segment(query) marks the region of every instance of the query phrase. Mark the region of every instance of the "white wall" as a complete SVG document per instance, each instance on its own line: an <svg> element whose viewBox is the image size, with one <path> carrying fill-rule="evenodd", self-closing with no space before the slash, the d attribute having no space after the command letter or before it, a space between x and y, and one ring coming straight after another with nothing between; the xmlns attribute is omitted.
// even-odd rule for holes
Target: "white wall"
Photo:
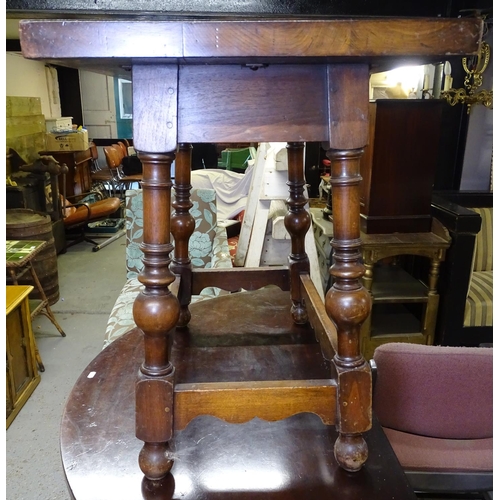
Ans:
<svg viewBox="0 0 500 500"><path fill-rule="evenodd" d="M6 96L35 97L40 97L41 100L42 112L46 118L57 117L61 117L61 111L56 68L46 67L45 63L37 61L24 59L20 53L6 52Z"/></svg>

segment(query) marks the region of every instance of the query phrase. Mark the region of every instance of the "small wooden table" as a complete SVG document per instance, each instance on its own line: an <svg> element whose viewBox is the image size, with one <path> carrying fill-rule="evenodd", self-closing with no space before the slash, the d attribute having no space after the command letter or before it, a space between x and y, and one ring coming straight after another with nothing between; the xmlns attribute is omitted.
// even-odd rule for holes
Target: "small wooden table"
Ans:
<svg viewBox="0 0 500 500"><path fill-rule="evenodd" d="M229 424L213 417L204 416L194 419L184 430L174 433L173 452L176 458L170 475L155 484L144 478L136 460L143 443L134 436L135 420L135 382L144 354L142 335L137 328L112 343L97 356L82 373L72 390L64 410L61 427L61 450L64 469L73 498L80 500L118 499L123 500L167 499L208 500L220 498L346 500L417 500L389 443L376 419L366 437L371 452L362 469L356 473L347 473L337 463L332 452L338 434L334 426L325 426L317 415L304 413L276 422L253 419L246 423ZM287 293L277 290L272 293L279 304L279 311L267 318L256 310L252 338L254 346L198 347L200 337L217 336L216 325L207 325L205 320L212 301L229 303L226 297L192 305L193 319L188 333L176 334L172 354L179 382L211 381L250 377L263 380L294 375L312 378L329 376L329 368L314 340L314 334L310 328L297 329L291 320L280 321L288 316ZM275 335L272 345L256 345L256 337L265 338L264 326ZM287 327L301 337L301 345L289 346L290 338L283 339ZM262 297L248 297L248 309L270 296L270 292L261 291ZM308 344L304 342L306 334L311 338Z"/></svg>
<svg viewBox="0 0 500 500"><path fill-rule="evenodd" d="M362 245L361 252L365 269L362 281L366 289L372 294L373 305L385 305L398 304L397 308L385 315L385 321L379 319L374 327L374 308L362 326L360 338L362 353L366 359L370 359L376 347L384 343L396 341L433 345L439 301L437 290L440 264L445 260L446 250L450 247L451 239L445 227L437 220L433 218L431 232L413 233L372 234L360 233ZM314 231L319 260L323 267L323 282L331 285L331 277L327 272L332 264L332 249L329 242L333 235L331 223L324 218L322 209L312 207L311 211L314 224ZM388 258L397 258L405 255L421 256L429 260L428 278L425 284L396 265L378 267L376 263ZM405 304L423 304L423 309L420 321L401 307Z"/></svg>
<svg viewBox="0 0 500 500"><path fill-rule="evenodd" d="M18 280L25 272L30 272L34 285L40 293L41 300L29 300L32 321L38 314L44 314L54 325L62 336L66 336L56 319L50 307L49 302L32 263L33 259L41 252L46 245L48 241L7 240L6 245L6 267L9 274L8 278L16 285L18 285ZM43 363L35 342L35 349L38 366L40 371L45 371Z"/></svg>
<svg viewBox="0 0 500 500"><path fill-rule="evenodd" d="M481 19L297 18L217 17L216 11L211 18L109 18L20 21L22 53L29 58L132 77L134 146L143 165L143 271L139 277L145 288L134 302L134 320L144 334L144 361L136 373L136 436L145 443L139 454L139 465L147 479L163 481L182 453L191 453L189 446L179 449L179 457L170 452L170 441L186 422L203 414L237 422L241 414L254 417L272 414L273 421L311 410L305 403L311 403L327 424L336 426L339 435L333 450L338 463L347 471L360 471L351 481L352 491L359 486L376 491L376 486L363 481L363 465L370 455L363 434L372 427L370 367L359 350L359 328L370 312L370 295L359 282L365 270L360 260L359 203L360 160L368 140L369 73L412 62L435 62L451 57L478 53L483 27ZM271 268L191 270L187 244L194 231L190 195L191 143L287 141L289 199L285 225L291 237L291 249L281 288L290 292L288 308L296 324L312 323L324 356L331 364L328 377L317 384L306 378L282 383L271 378L256 385L253 379L221 385L208 383L177 384L175 361L171 361L169 348L175 329L189 326L191 296L208 285L230 290L256 290L283 276ZM338 279L323 303L310 279L305 237L310 224L304 193L304 143L322 142L331 163L335 263L330 272ZM114 412L114 390L105 394L98 389L87 408L92 415L100 400L106 405L96 417ZM122 352L115 352L121 368L106 379L115 388L124 376L124 364L131 360ZM298 496L309 478L286 474L286 481ZM170 220L172 179L170 173L175 158L175 213ZM300 453L289 456L291 462L308 453L309 439L302 440ZM345 488L338 498L374 498L373 494L355 495ZM176 276L181 277L177 300L168 289ZM104 451L112 443L94 438L94 446ZM128 410L133 407L133 390L128 387ZM300 430L287 433L284 439L294 441ZM120 460L115 461L115 476L121 475ZM400 497L395 488L383 498ZM203 433L193 444L200 444L209 437ZM263 474L271 469L261 456ZM80 430L90 436L93 423ZM198 479L203 479L203 467L198 468ZM169 241L171 232L175 240L175 250ZM374 446L373 460L381 453ZM337 490L332 480L329 490ZM233 308L229 318L238 315ZM316 472L323 473L323 463Z"/></svg>
<svg viewBox="0 0 500 500"><path fill-rule="evenodd" d="M36 356L36 346L31 325L28 296L33 289L29 284L21 286L6 286L6 354L7 358L6 391L6 408L7 420L6 424L8 428L35 389L41 380L37 369Z"/></svg>

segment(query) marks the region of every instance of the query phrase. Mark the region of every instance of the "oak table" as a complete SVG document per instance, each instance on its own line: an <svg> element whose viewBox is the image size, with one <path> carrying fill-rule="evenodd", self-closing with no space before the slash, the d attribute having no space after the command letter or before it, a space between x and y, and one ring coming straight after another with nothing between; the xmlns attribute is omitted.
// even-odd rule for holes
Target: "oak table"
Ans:
<svg viewBox="0 0 500 500"><path fill-rule="evenodd" d="M139 466L146 477L155 484L167 480L176 459L173 434L189 427L189 422L202 415L212 415L234 424L257 417L276 422L306 411L317 414L330 431L335 424L337 435L332 453L342 469L362 475L369 451L364 436L372 426L370 367L360 353L359 331L370 310L370 295L359 281L365 270L360 260L359 202L360 160L368 138L369 72L389 69L397 64L421 63L478 53L483 24L481 19L308 18L214 18L98 18L20 21L21 48L25 57L131 77L133 86L133 142L143 165L144 232L143 237L144 269L139 278L145 287L134 303L134 320L144 336L144 359L138 371L135 393L136 436L145 443L139 454ZM186 245L194 229L189 196L191 143L266 142L287 140L289 200L285 225L292 239L288 270L270 269L192 270ZM245 380L178 383L169 347L175 333L191 328L190 297L208 285L234 291L242 288L251 291L273 283L289 293L292 320L298 325L311 324L329 369L327 378L312 379L298 375L286 380ZM331 162L334 264L330 271L336 282L323 301L311 282L304 238L312 220L305 207L303 162L304 142L322 142ZM175 158L175 214L170 218L171 186L170 167ZM230 314L221 328L231 327L238 308L229 308ZM176 276L180 279L177 297L168 290ZM247 322L266 314L265 303ZM123 356L123 373L130 369L131 359ZM171 258L170 232L177 242ZM288 357L283 354L268 363L279 363ZM215 304L209 314L216 314Z"/></svg>

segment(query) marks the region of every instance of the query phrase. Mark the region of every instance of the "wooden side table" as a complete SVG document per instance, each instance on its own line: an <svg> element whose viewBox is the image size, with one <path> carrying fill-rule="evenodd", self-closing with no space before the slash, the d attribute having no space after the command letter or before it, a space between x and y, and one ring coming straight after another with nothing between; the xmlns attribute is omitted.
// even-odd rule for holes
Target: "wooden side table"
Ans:
<svg viewBox="0 0 500 500"><path fill-rule="evenodd" d="M8 273L7 278L11 280L14 285L18 285L18 280L24 273L30 272L34 285L40 293L41 300L29 300L31 321L39 314L44 314L54 325L62 336L66 336L56 319L50 307L49 302L32 263L37 254L41 251L47 243L47 241L31 241L25 240L17 241L7 240L6 245L6 266ZM35 352L39 370L43 372L45 369L35 342Z"/></svg>
<svg viewBox="0 0 500 500"><path fill-rule="evenodd" d="M365 265L365 272L362 280L364 285L373 297L373 307L361 330L361 348L365 358L370 359L377 346L392 341L409 342L433 345L439 302L437 290L440 263L444 261L447 250L452 241L445 227L437 220L433 218L430 232L416 233L370 234L361 233L363 261ZM395 258L404 255L422 256L430 260L428 282L416 278L397 265L396 259L389 265L377 265L381 260ZM418 303L422 307L415 307Z"/></svg>
<svg viewBox="0 0 500 500"><path fill-rule="evenodd" d="M376 346L393 341L433 344L439 303L439 297L437 290L440 263L444 261L446 252L452 241L446 229L437 219L432 219L432 231L423 233L361 234L362 248L361 252L365 269L362 279L364 285L371 294L373 303L370 314L362 326L360 336L362 353L366 359L371 359ZM329 289L333 277L327 272L332 263L332 249L329 242L333 236L331 225L323 216L323 209L312 208L311 212L314 226L314 231L319 259L324 265L322 276ZM400 257L404 255L413 255L422 256L430 260L429 276L426 284L396 265L377 265L381 260ZM414 305L421 304L420 308Z"/></svg>
<svg viewBox="0 0 500 500"><path fill-rule="evenodd" d="M36 354L36 345L31 324L31 318L28 300L28 295L34 288L29 285L21 286L6 286L6 354L7 358L6 377L6 399L7 429L40 382L40 376L37 369Z"/></svg>

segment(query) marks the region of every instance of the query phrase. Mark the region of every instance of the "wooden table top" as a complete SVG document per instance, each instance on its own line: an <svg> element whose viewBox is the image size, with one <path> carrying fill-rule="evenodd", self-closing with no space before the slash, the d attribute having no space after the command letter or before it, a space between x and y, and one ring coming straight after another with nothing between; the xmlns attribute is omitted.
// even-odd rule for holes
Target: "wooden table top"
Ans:
<svg viewBox="0 0 500 500"><path fill-rule="evenodd" d="M44 19L24 20L20 22L20 37L23 54L26 58L41 59L55 63L76 65L81 68L91 68L127 74L132 64L167 62L205 64L243 64L332 62L369 62L373 67L405 62L424 63L451 57L477 53L480 46L483 20L476 18L358 18L316 19L230 18L223 19L163 18L142 16L138 19L117 18L48 20Z"/></svg>

